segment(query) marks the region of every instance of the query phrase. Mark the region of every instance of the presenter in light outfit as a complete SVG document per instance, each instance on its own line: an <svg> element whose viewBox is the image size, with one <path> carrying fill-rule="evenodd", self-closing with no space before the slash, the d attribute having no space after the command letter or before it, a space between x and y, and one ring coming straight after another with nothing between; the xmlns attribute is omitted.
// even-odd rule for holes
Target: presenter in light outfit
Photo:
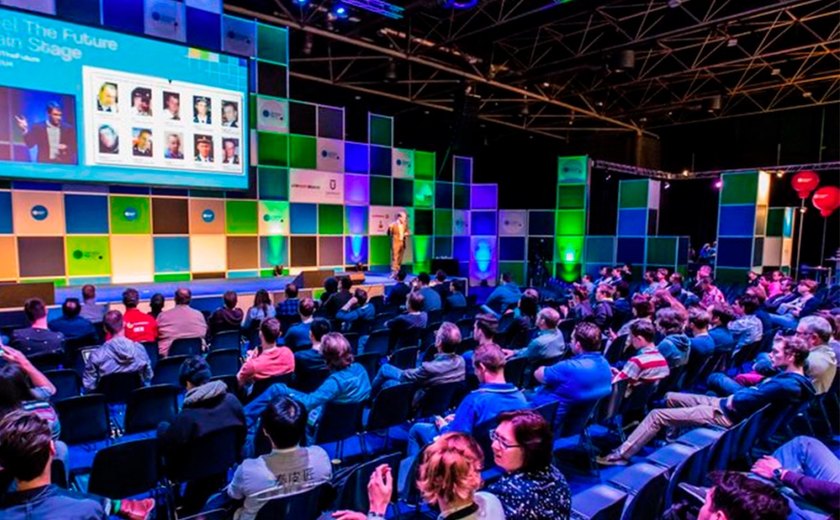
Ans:
<svg viewBox="0 0 840 520"><path fill-rule="evenodd" d="M391 238L391 247L392 251L391 258L391 277L395 278L400 270L406 247L406 239L410 233L407 224L407 217L405 212L398 212L396 220L389 225L388 232Z"/></svg>

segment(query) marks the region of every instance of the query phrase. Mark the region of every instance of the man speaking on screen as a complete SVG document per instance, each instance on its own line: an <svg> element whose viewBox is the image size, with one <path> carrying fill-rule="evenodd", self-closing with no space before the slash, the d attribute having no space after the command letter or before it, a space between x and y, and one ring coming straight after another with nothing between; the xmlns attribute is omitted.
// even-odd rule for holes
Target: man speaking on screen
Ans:
<svg viewBox="0 0 840 520"><path fill-rule="evenodd" d="M51 101L46 105L46 117L44 121L30 126L25 116L21 115L14 116L16 123L23 134L25 145L30 148L37 147L37 162L46 163L75 164L77 160L77 154L76 137L73 128L63 122L63 114L61 106L57 102Z"/></svg>
<svg viewBox="0 0 840 520"><path fill-rule="evenodd" d="M396 220L391 223L388 228L388 233L391 238L391 246L392 250L391 263L391 277L395 279L399 272L402 264L406 246L406 239L410 233L407 224L407 217L405 212L402 211L397 214Z"/></svg>

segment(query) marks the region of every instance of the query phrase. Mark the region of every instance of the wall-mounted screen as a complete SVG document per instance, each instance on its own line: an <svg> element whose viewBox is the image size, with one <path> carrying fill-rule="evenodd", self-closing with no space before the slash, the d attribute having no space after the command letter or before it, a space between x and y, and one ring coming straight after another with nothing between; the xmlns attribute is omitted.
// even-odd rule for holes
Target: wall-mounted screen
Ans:
<svg viewBox="0 0 840 520"><path fill-rule="evenodd" d="M0 13L0 176L25 179L186 186L209 188L247 188L248 145L247 132L248 67L246 59L2 9Z"/></svg>

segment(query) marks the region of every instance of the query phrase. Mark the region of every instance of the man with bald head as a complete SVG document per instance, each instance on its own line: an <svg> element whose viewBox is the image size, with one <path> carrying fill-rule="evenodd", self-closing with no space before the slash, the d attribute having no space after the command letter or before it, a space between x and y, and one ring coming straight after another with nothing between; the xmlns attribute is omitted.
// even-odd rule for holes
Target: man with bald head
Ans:
<svg viewBox="0 0 840 520"><path fill-rule="evenodd" d="M524 348L517 350L502 349L508 358L526 357L533 366L543 361L563 355L566 351L565 341L562 333L557 329L560 319L559 312L552 308L546 307L537 313L536 324L538 331L537 336Z"/></svg>
<svg viewBox="0 0 840 520"><path fill-rule="evenodd" d="M175 307L161 313L157 319L158 325L158 344L160 356L167 356L172 343L175 339L205 337L207 330L207 324L201 312L190 307L191 291L185 288L178 288L174 294Z"/></svg>
<svg viewBox="0 0 840 520"><path fill-rule="evenodd" d="M406 246L406 240L410 233L408 228L406 212L400 211L397 215L396 220L389 225L388 232L391 238L391 278L396 278L397 274L400 270L402 264Z"/></svg>

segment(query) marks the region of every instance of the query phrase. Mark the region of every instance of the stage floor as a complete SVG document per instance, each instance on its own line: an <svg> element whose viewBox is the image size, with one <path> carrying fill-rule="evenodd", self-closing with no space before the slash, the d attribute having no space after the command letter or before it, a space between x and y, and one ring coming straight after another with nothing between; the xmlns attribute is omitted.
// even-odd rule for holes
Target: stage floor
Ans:
<svg viewBox="0 0 840 520"><path fill-rule="evenodd" d="M141 300L148 300L154 293L162 293L167 300L173 298L176 289L185 287L190 289L194 298L212 296L222 296L225 291L232 290L242 294L252 294L261 289L266 289L271 293L284 290L285 286L293 281L297 276L283 276L271 278L219 279L197 280L186 282L170 282L96 285L97 301L105 303L121 303L123 291L130 287L139 291ZM364 285L391 285L396 282L389 277L387 273L375 272L365 272L365 280ZM80 297L81 286L55 288L55 302L62 302L68 297ZM408 275L406 281L412 280L415 275Z"/></svg>

